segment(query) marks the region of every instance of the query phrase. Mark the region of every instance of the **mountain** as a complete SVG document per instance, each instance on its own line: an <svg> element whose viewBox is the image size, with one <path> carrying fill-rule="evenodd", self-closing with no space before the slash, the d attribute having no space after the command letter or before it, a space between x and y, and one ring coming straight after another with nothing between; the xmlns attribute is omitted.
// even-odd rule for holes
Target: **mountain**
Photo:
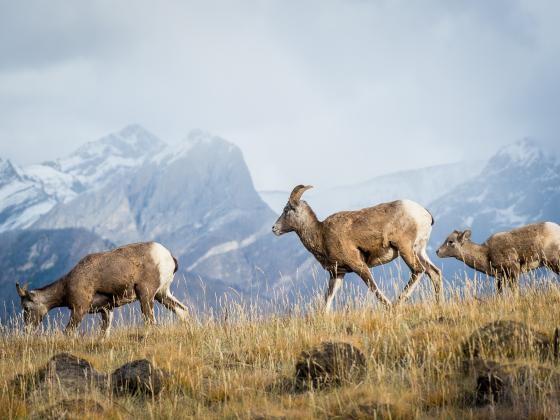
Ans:
<svg viewBox="0 0 560 420"><path fill-rule="evenodd" d="M0 160L0 232L15 229L27 228L34 224L41 216L49 212L59 203L68 203L84 192L100 188L113 182L144 163L164 148L165 144L152 134L137 125L131 125L116 133L111 134L97 141L87 143L69 156L58 160L31 165L25 168L19 168L8 160Z"/></svg>
<svg viewBox="0 0 560 420"><path fill-rule="evenodd" d="M426 206L440 196L452 190L467 180L476 176L484 166L484 162L476 161L442 165L392 173L376 177L364 182L356 184L326 188L318 186L306 193L306 199L314 209L319 217L323 218L337 211L359 209L380 203L403 198L407 198L418 202ZM261 196L271 208L280 213L284 206L289 195L289 191L262 191Z"/></svg>
<svg viewBox="0 0 560 420"><path fill-rule="evenodd" d="M273 301L285 303L295 298L308 299L312 290L325 288L326 275L293 234L275 238L269 230L277 216L257 193L240 149L224 139L199 130L193 131L179 144L167 145L139 126L129 126L119 132L87 144L65 158L21 169L7 160L0 161L0 229L29 228L3 233L6 258L0 260L0 271L13 288L14 278L26 277L35 282L51 280L74 264L78 258L93 250L136 241L157 240L172 250L179 260L179 272L173 285L174 293L198 308L218 308L227 293L229 299L256 302L263 307ZM398 198L409 198L424 204L434 214L436 222L430 243L431 253L451 230L472 226L474 239L482 240L492 232L537 220L559 220L560 189L560 167L558 161L545 153L533 141L525 140L504 148L486 163L459 163L390 174L356 185L309 191L305 197L321 218L336 210L359 208ZM374 269L374 275L385 289L407 280L408 270L398 263ZM288 191L262 195L279 211L286 203ZM444 266L446 276L464 267L434 256L432 260ZM49 245L32 250L33 242L47 241ZM350 276L349 283L356 283L365 292L363 284ZM63 265L49 266L51 257Z"/></svg>
<svg viewBox="0 0 560 420"><path fill-rule="evenodd" d="M100 187L80 194L79 199L57 205L32 227L44 229L80 228L89 230L117 244L155 239L168 247L178 256L181 272L186 278L202 279L210 294L228 287L233 287L240 293L250 294L276 284L282 273L291 274L309 257L295 238L277 242L271 233L271 227L277 216L262 200L254 188L250 174L239 148L223 139L196 129L179 144L165 147L135 168ZM268 291L259 296L266 298Z"/></svg>
<svg viewBox="0 0 560 420"><path fill-rule="evenodd" d="M151 159L138 166L127 175L115 176L114 182L107 182L105 186L81 194L80 199L58 205L34 226L41 228L81 227L93 231L117 243L136 241L149 238L164 238L176 245L178 253L192 252L200 258L209 250L214 253L220 251L212 248L223 244L220 232L227 230L229 241L251 242L251 235L259 232L264 222L272 219L275 215L261 200L254 190L251 178L240 151L236 146L218 137L194 131L180 144L163 149ZM197 238L196 242L188 242L190 238Z"/></svg>
<svg viewBox="0 0 560 420"><path fill-rule="evenodd" d="M98 140L87 143L69 156L44 164L72 177L80 186L82 190L98 189L108 184L140 166L165 147L165 143L139 125L129 125L119 132L110 134Z"/></svg>
<svg viewBox="0 0 560 420"><path fill-rule="evenodd" d="M23 170L7 160L0 159L0 232L12 229L21 228L26 228L33 224L41 215L49 211L56 203L56 198L47 193L41 185L25 174Z"/></svg>
<svg viewBox="0 0 560 420"><path fill-rule="evenodd" d="M137 241L156 240L170 248L179 260L180 271L173 287L176 293L200 307L217 306L224 292L240 297L247 296L264 301L277 292L276 285L294 280L298 267L308 260L309 256L294 237L277 241L269 231L277 216L262 200L254 188L249 172L239 148L223 139L198 130L192 132L179 144L168 146L138 126L129 126L119 132L86 144L68 157L29 167L24 170L6 165L1 179L11 186L24 182L49 204L39 211L24 226L43 232L75 231L91 233L94 237L116 245ZM12 207L6 209L7 219L16 221L13 226L21 225L22 210ZM7 268L11 268L12 260L4 260ZM27 201L20 201L20 205L29 207ZM81 256L90 250L85 245Z"/></svg>
<svg viewBox="0 0 560 420"><path fill-rule="evenodd" d="M15 290L15 282L27 283L32 287L38 287L52 282L67 272L87 253L96 252L112 247L111 243L86 230L80 229L62 229L58 230L17 230L0 233L0 294L2 302L0 309L0 320L4 319L15 310L19 312L19 299Z"/></svg>
<svg viewBox="0 0 560 420"><path fill-rule="evenodd" d="M479 175L466 182L434 201L429 206L435 218L435 222L431 244L434 249L455 229L471 228L473 240L480 243L493 233L511 229L525 224L543 221L553 221L560 224L560 163L556 157L544 151L535 140L523 139L500 150L490 159ZM448 260L438 260L443 262L446 276L450 277L465 270L465 266Z"/></svg>

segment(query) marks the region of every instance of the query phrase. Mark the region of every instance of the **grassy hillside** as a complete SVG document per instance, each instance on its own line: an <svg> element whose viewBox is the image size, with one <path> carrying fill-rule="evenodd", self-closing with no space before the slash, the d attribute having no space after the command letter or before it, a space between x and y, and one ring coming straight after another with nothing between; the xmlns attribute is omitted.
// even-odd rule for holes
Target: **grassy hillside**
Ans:
<svg viewBox="0 0 560 420"><path fill-rule="evenodd" d="M477 329L492 320L517 320L549 336L560 323L560 289L554 284L522 289L520 297L478 299L467 296L453 298L439 307L428 300L422 303L408 304L392 311L369 307L354 307L326 315L316 312L259 319L240 307L231 307L223 318L179 324L170 322L152 328L118 326L107 340L102 340L93 333L71 338L57 332L27 335L5 332L0 335L0 418L14 418L40 414L63 398L77 397L71 392L64 396L53 388L24 393L22 389L32 384L14 385L11 380L18 374L38 370L56 353L67 352L88 360L98 371L110 373L121 364L144 357L170 373L160 397L125 396L119 397L99 390L77 395L81 398L74 409L85 411L79 418L373 418L498 418L524 417L542 418L560 416L558 379L560 371L552 357L542 358L535 349L488 349L485 358L501 363L505 372L516 372L514 379L501 378L510 385L507 398L493 404L478 403L475 398L476 372L465 373L462 343ZM363 351L367 362L367 377L362 381L319 390L298 390L293 387L295 364L301 352L326 340L351 343ZM92 399L100 404L99 412L91 408ZM62 418L70 411L61 409L55 417Z"/></svg>

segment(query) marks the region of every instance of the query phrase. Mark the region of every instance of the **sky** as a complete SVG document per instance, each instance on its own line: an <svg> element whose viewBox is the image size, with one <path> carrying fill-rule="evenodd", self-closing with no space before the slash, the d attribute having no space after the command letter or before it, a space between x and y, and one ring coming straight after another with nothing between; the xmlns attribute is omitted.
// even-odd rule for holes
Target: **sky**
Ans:
<svg viewBox="0 0 560 420"><path fill-rule="evenodd" d="M169 143L182 141L190 130L199 128L232 141L242 149L257 189L286 190L299 183L326 187L359 182L384 173L465 160L484 159L504 145L525 137L534 137L556 154L560 149L560 2L549 0L411 1L387 0L355 1L154 1L0 1L0 155L23 165L68 155L80 145L136 122Z"/></svg>

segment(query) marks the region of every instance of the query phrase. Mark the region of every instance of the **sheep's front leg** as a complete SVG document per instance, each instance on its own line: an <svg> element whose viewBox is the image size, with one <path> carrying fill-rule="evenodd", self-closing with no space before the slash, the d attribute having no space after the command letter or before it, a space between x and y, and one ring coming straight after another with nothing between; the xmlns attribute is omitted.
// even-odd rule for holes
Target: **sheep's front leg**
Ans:
<svg viewBox="0 0 560 420"><path fill-rule="evenodd" d="M105 337L108 337L110 331L113 318L113 311L108 309L103 309L105 310L101 310L101 320L102 318L101 327L101 331Z"/></svg>
<svg viewBox="0 0 560 420"><path fill-rule="evenodd" d="M496 290L498 295L502 295L503 293L503 286L504 282L503 278L499 275L496 275L495 280L496 278Z"/></svg>
<svg viewBox="0 0 560 420"><path fill-rule="evenodd" d="M361 277L368 287L370 291L372 291L378 299L385 307L390 308L392 305L388 298L384 294L379 288L376 283L368 267L364 262L360 261L359 263L351 264L350 266L351 270Z"/></svg>
<svg viewBox="0 0 560 420"><path fill-rule="evenodd" d="M337 292L342 284L342 280L343 280L342 276L334 275L329 279L329 283L325 295L325 313L329 313L331 310L332 303L335 296Z"/></svg>
<svg viewBox="0 0 560 420"><path fill-rule="evenodd" d="M69 321L65 329L65 333L68 334L73 333L79 325L85 315L86 311L81 307L74 307L71 309L71 313Z"/></svg>
<svg viewBox="0 0 560 420"><path fill-rule="evenodd" d="M398 297L396 302L395 305L397 305L403 302L408 299L408 298L415 288L418 283L417 282L420 277L422 273L418 273L412 272L408 282Z"/></svg>

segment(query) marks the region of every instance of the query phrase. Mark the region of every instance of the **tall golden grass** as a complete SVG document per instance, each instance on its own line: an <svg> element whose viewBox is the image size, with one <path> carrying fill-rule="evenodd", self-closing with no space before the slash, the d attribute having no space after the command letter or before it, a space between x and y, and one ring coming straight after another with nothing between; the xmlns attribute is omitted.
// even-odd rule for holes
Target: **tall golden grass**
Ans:
<svg viewBox="0 0 560 420"><path fill-rule="evenodd" d="M98 371L109 372L131 360L146 358L172 374L164 391L158 398L116 397L109 393L95 392L79 397L100 402L107 410L102 414L92 412L84 405L83 418L372 418L548 418L560 417L558 392L551 383L542 382L540 392L530 393L520 387L513 402L479 407L471 402L476 378L463 374L461 344L475 330L488 322L498 320L517 320L549 335L560 323L560 289L552 282L541 281L537 286L524 286L518 296L476 298L470 293L453 294L439 307L429 297L388 311L377 306L349 304L328 315L309 308L309 304L303 301L289 314L261 316L251 309L234 304L227 306L227 317L195 318L183 324L168 320L157 326L150 327L121 325L116 327L109 338L103 340L93 331L76 336L66 336L57 330L28 335L19 330L3 330L0 334L0 418L20 418L32 415L55 403L61 397L54 392L38 396L26 396L10 382L15 375L40 369L54 354L68 352L88 360ZM296 392L289 386L299 353L325 340L349 342L362 350L367 357L368 373L364 382L327 389ZM515 362L543 366L556 371L557 367L552 360L543 362L527 356Z"/></svg>

